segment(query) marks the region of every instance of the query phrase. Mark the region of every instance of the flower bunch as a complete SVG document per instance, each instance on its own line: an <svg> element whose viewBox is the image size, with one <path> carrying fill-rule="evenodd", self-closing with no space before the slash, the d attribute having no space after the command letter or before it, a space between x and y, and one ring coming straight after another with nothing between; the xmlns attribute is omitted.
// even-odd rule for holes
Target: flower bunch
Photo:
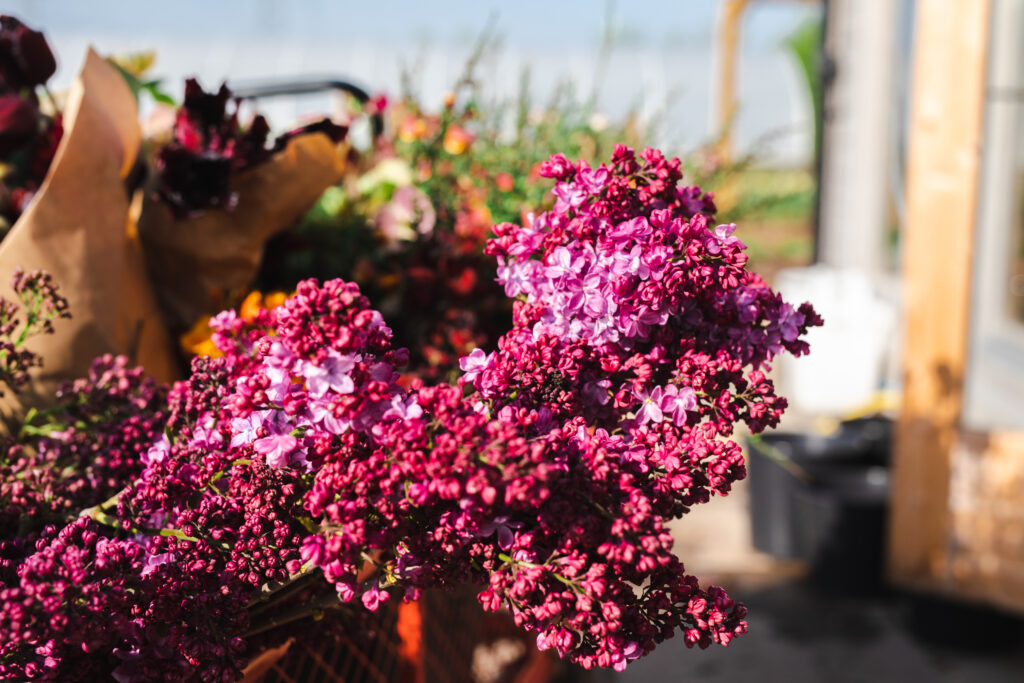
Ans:
<svg viewBox="0 0 1024 683"><path fill-rule="evenodd" d="M10 226L18 218L38 189L46 175L63 132L60 112L50 111L47 116L42 112L36 89L44 86L56 69L56 61L43 34L28 27L15 17L0 14L0 158L5 167L2 177L4 191L0 200L0 214Z"/></svg>
<svg viewBox="0 0 1024 683"><path fill-rule="evenodd" d="M185 218L210 208L232 209L238 201L232 186L232 177L237 173L265 162L275 152L283 148L289 139L306 132L323 132L336 142L342 140L347 132L345 128L324 120L284 134L268 147L270 127L263 115L256 115L245 129L240 124L237 100L230 114L231 92L224 83L216 93L207 93L194 78L186 79L183 103L176 115L172 141L158 151L156 160L160 180L155 194L170 207L176 218Z"/></svg>
<svg viewBox="0 0 1024 683"><path fill-rule="evenodd" d="M88 377L65 385L58 391L56 405L42 411L32 409L17 434L0 439L0 584L16 584L18 564L34 551L39 541L52 539L54 533L82 510L101 503L116 494L142 471L142 456L162 433L166 418L164 406L167 391L145 376L141 368L128 368L125 359L106 356L95 361Z"/></svg>
<svg viewBox="0 0 1024 683"><path fill-rule="evenodd" d="M487 250L501 259L500 281L517 301L512 328L490 354L477 350L461 360L463 375L455 386L399 381L409 353L392 345L392 332L353 283L304 281L280 308L255 310L247 320L229 311L210 320L221 356L195 358L191 378L169 390L166 419L156 415L138 441L141 473L124 489L63 528L46 527L29 553L15 560L0 592L0 677L89 677L102 670L122 681L164 679L233 680L256 651L312 625L325 610L344 609L349 628L390 598L414 599L423 589L475 583L484 609L509 608L517 624L537 634L537 644L582 665L622 668L680 630L688 646L726 644L746 630L745 609L717 587L702 588L674 554L666 525L746 475L739 447L729 438L735 423L745 421L755 432L775 422L785 405L762 370L777 352L805 353L801 335L820 321L808 304L794 310L745 269L744 249L729 227L711 225L712 202L696 188L679 187L678 163L647 149L640 157L618 147L610 165L594 169L555 156L542 171L556 180L554 209L522 226L500 225ZM82 631L91 618L103 633Z"/></svg>
<svg viewBox="0 0 1024 683"><path fill-rule="evenodd" d="M477 391L482 411L499 416L520 413L536 415L539 430L561 430L556 440L566 460L548 456L544 462L563 467L546 499L528 501L539 512L557 502L552 514L528 521L523 528L551 525L561 545L530 549L522 566L513 552L504 571L491 572L491 589L481 597L494 606L510 602L518 621L540 632L538 645L555 647L584 665L622 665L682 627L688 644L725 643L744 630L743 611L715 587L702 593L672 554L664 523L716 494L725 494L746 473L739 445L728 438L740 420L755 432L777 423L784 406L762 368L777 352L806 353L807 347L800 337L820 320L808 303L795 310L746 269L742 243L732 235L735 226L712 226L713 201L694 187L680 187L679 162L648 148L639 158L629 149L617 146L609 166L574 165L558 154L541 171L556 180L554 209L522 226L499 224L487 250L499 258L499 279L510 296L519 296L514 327L490 355L479 349L462 360L463 379ZM539 603L514 606L524 588L515 582L524 571L531 579L529 596ZM632 589L644 586L639 600Z"/></svg>
<svg viewBox="0 0 1024 683"><path fill-rule="evenodd" d="M166 389L144 374L141 368L129 368L125 358L106 355L95 360L87 378L67 383L57 392L55 405L44 410L32 410L27 416L15 443L10 443L3 462L3 469L18 473L18 477L6 476L0 482L0 500L6 507L0 511L0 527L6 530L63 522L83 509L102 502L118 492L142 470L142 455L161 434L166 420Z"/></svg>

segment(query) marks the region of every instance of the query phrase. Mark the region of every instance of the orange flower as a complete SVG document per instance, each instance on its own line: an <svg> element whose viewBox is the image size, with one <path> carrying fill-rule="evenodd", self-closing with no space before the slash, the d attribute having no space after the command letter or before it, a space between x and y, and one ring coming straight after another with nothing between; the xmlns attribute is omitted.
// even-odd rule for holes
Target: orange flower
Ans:
<svg viewBox="0 0 1024 683"><path fill-rule="evenodd" d="M262 308L262 294L258 291L252 291L245 298L239 308L239 315L244 321L249 322L253 320L259 313Z"/></svg>
<svg viewBox="0 0 1024 683"><path fill-rule="evenodd" d="M452 124L447 128L443 142L443 147L446 152L454 156L464 153L475 139L475 136L457 124Z"/></svg>
<svg viewBox="0 0 1024 683"><path fill-rule="evenodd" d="M287 298L287 294L279 291L269 293L265 295L258 291L252 291L246 297L239 308L239 314L242 319L247 322L253 321L262 310L271 310L283 304Z"/></svg>
<svg viewBox="0 0 1024 683"><path fill-rule="evenodd" d="M188 354L200 356L220 357L222 354L212 341L213 331L209 324L211 316L202 316L187 333L181 335L179 342L182 349ZM239 308L239 316L246 322L252 322L262 310L271 310L283 304L289 295L284 292L278 291L269 293L265 295L258 291L252 291L245 298Z"/></svg>
<svg viewBox="0 0 1024 683"><path fill-rule="evenodd" d="M388 292L396 288L401 283L401 275L394 273L384 274L377 278L376 283L377 287L386 292Z"/></svg>
<svg viewBox="0 0 1024 683"><path fill-rule="evenodd" d="M455 233L460 237L477 241L482 241L492 226L493 221L491 212L488 206L482 203L475 203L457 212L454 228Z"/></svg>
<svg viewBox="0 0 1024 683"><path fill-rule="evenodd" d="M432 177L433 171L430 161L425 160L418 161L416 172L416 181L422 183L427 181Z"/></svg>
<svg viewBox="0 0 1024 683"><path fill-rule="evenodd" d="M399 130L399 138L405 142L412 142L426 137L427 133L427 123L423 118L410 115L403 120Z"/></svg>
<svg viewBox="0 0 1024 683"><path fill-rule="evenodd" d="M204 316L198 320L192 328L180 337L179 342L182 349L189 354L199 356L220 357L222 354L212 341L212 330L209 325L210 316Z"/></svg>
<svg viewBox="0 0 1024 683"><path fill-rule="evenodd" d="M272 310L284 304L290 295L282 291L276 291L266 294L263 299L264 307L268 310Z"/></svg>

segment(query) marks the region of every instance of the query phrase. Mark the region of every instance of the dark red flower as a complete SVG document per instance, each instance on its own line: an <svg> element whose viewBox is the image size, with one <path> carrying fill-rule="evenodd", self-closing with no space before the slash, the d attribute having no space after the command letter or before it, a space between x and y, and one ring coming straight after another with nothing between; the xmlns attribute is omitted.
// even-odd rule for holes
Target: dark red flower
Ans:
<svg viewBox="0 0 1024 683"><path fill-rule="evenodd" d="M186 79L183 104L177 113L173 142L159 152L157 159L160 181L156 194L169 205L176 218L184 218L203 210L214 208L231 209L238 200L231 186L231 174L264 161L269 155L265 145L269 127L263 117L257 116L248 130L243 132L238 122L237 107L229 114L230 91L225 84L215 93L207 93L194 78Z"/></svg>
<svg viewBox="0 0 1024 683"><path fill-rule="evenodd" d="M265 162L292 137L311 132L323 132L336 142L343 140L348 130L326 119L294 130L279 137L273 146L267 146L271 128L263 116L257 115L245 130L239 124L238 103L229 111L232 94L225 84L215 93L206 93L195 79L186 79L183 105L177 113L173 142L159 151L157 161L161 179L156 195L169 205L176 217L184 218L210 208L231 209L237 202L237 196L232 190L231 179L233 174Z"/></svg>
<svg viewBox="0 0 1024 683"><path fill-rule="evenodd" d="M179 112L179 121L183 116L188 118L199 130L201 135L206 136L227 126L237 123L234 116L227 117L227 104L231 97L231 92L224 83L216 93L206 93L195 78L188 78L185 83L184 98L182 108Z"/></svg>
<svg viewBox="0 0 1024 683"><path fill-rule="evenodd" d="M211 208L232 209L237 201L237 196L232 190L230 181L231 171L231 159L212 153L194 152L179 145L172 144L162 149L158 155L157 163L161 181L157 191L158 195L170 208L177 219L186 218L198 211Z"/></svg>
<svg viewBox="0 0 1024 683"><path fill-rule="evenodd" d="M29 177L41 184L44 179L55 156L64 132L63 127L63 116L59 112L53 119L49 120L41 133L37 135L36 143L29 168Z"/></svg>
<svg viewBox="0 0 1024 683"><path fill-rule="evenodd" d="M16 18L8 15L0 15L0 77L9 89L17 92L25 88L33 88L46 82L56 70L55 58L43 34L29 28Z"/></svg>
<svg viewBox="0 0 1024 683"><path fill-rule="evenodd" d="M35 103L13 94L0 95L0 157L6 157L33 140L38 129L39 111Z"/></svg>

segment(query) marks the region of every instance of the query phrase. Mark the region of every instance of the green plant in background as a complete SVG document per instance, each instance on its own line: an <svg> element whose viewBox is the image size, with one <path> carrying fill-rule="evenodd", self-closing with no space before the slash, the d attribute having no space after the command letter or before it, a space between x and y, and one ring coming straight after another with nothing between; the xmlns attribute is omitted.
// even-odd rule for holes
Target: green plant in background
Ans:
<svg viewBox="0 0 1024 683"><path fill-rule="evenodd" d="M146 75L156 61L155 53L150 50L109 57L108 60L123 77L128 85L137 102L142 94L146 94L158 103L172 106L176 105L176 100L162 89L162 79L147 79Z"/></svg>
<svg viewBox="0 0 1024 683"><path fill-rule="evenodd" d="M748 246L748 254L760 273L769 277L779 268L809 263L813 257L812 224L817 192L815 176L808 168L781 169L764 167L759 163L761 156L756 149L771 142L770 136L755 146L755 150L737 159L723 161L718 152L720 146L714 140L684 157L684 170L689 180L714 193L721 220L725 222L743 222L745 226L742 237ZM822 20L816 19L804 23L785 40L784 46L795 62L806 94L812 105L814 133L814 152L817 157L821 142L822 111L821 54Z"/></svg>
<svg viewBox="0 0 1024 683"><path fill-rule="evenodd" d="M798 65L805 91L811 100L814 126L815 159L819 153L822 137L823 108L822 77L822 55L821 50L823 23L822 19L808 20L786 38L783 44Z"/></svg>
<svg viewBox="0 0 1024 683"><path fill-rule="evenodd" d="M718 145L712 141L683 158L683 169L686 182L696 184L712 192L719 210L718 218L721 222L743 223L742 239L747 245L748 256L760 274L769 278L780 268L809 263L813 256L811 229L817 189L813 174L805 168L772 168L759 165L759 154L752 153L724 163L718 154Z"/></svg>

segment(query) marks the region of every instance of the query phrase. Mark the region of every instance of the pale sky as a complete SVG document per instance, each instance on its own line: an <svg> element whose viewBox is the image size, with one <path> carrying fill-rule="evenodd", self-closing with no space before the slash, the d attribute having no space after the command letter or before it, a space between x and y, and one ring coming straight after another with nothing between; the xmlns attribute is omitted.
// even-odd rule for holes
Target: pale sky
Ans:
<svg viewBox="0 0 1024 683"><path fill-rule="evenodd" d="M460 74L471 45L492 18L502 46L496 57L482 66L480 74L496 98L514 97L523 68L530 68L534 101L543 102L558 84L570 81L582 97L591 94L598 78L599 108L613 120L635 110L642 118L662 120L658 143L680 153L713 136L714 30L719 8L718 0L661 0L605 2L601 0L472 0L356 2L329 0L179 0L159 3L141 0L14 0L6 10L47 35L58 56L57 88L67 86L79 66L86 46L92 44L103 54L155 48L158 58L154 76L167 76L167 91L179 97L183 77L196 74L209 89L225 79L253 81L317 74L346 77L373 92L399 93L402 70L417 69L416 84L425 103L438 102ZM792 61L780 47L781 40L803 22L821 15L821 5L807 2L754 1L745 14L739 77L740 108L735 131L741 150L772 140L763 150L766 158L783 163L804 163L810 158L810 106ZM274 102L271 121L278 124L323 103L300 104ZM616 43L604 71L598 76L597 57L610 13Z"/></svg>

